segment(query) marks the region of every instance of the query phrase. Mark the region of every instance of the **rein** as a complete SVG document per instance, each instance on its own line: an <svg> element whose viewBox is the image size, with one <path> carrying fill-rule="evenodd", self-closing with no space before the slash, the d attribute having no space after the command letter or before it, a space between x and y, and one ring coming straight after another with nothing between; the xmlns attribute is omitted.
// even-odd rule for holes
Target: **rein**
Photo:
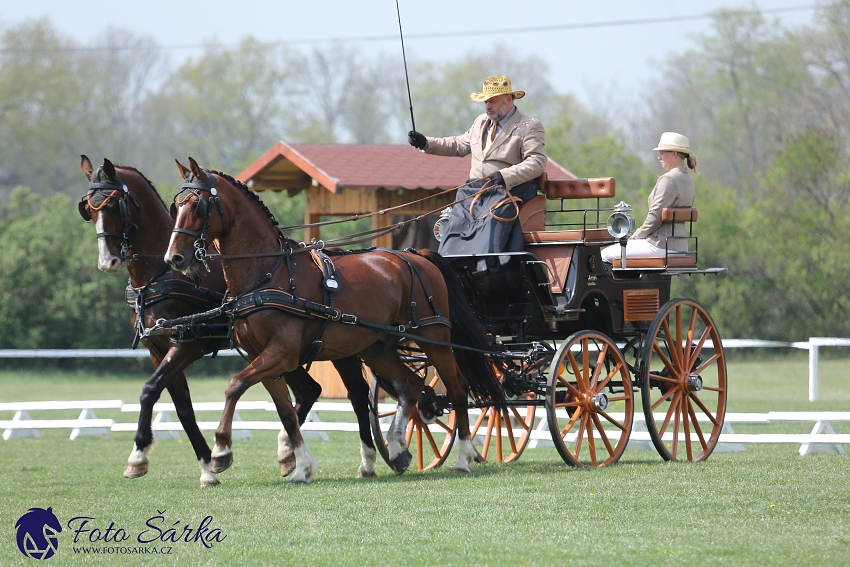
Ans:
<svg viewBox="0 0 850 567"><path fill-rule="evenodd" d="M344 246L371 241L375 238L392 232L408 224L420 221L430 215L440 212L445 207L441 207L413 218L378 229L373 229L356 233L333 239L315 241L308 244L301 242L299 248L288 247L282 251L244 254L209 254L205 251L204 258L209 261L232 259L243 259L282 256L289 256L293 254L315 250L324 250L328 245L335 246ZM385 214L389 212L434 198L478 182L485 178L480 178L448 190L397 206L362 215L356 215L340 219L309 224L287 226L280 230L291 230L324 226L357 220ZM478 192L454 201L446 206L452 206L473 198L473 203L485 192L493 188L489 179ZM201 233L175 228L174 231L198 236L205 232L208 227L208 220ZM216 196L216 201L223 218L220 200ZM188 195L180 201L175 201L179 204L185 201ZM513 220L496 217L499 220Z"/></svg>

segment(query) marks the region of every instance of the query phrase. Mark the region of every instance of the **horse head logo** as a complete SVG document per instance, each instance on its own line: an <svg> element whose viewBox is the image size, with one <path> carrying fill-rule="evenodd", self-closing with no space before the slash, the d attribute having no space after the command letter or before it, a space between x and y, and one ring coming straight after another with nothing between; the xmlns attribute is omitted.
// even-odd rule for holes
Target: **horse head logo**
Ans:
<svg viewBox="0 0 850 567"><path fill-rule="evenodd" d="M17 530L17 544L21 553L30 558L42 560L48 559L56 553L58 546L58 535L62 530L61 524L50 508L45 509L39 508L32 508L18 519L15 526Z"/></svg>

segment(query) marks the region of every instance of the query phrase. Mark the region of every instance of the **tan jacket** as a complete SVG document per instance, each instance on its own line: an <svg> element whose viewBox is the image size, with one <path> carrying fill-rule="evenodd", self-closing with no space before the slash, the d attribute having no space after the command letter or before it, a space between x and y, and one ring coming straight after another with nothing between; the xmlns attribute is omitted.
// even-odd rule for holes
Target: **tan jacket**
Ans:
<svg viewBox="0 0 850 567"><path fill-rule="evenodd" d="M671 170L660 176L648 199L649 210L646 219L639 229L630 237L634 239L644 239L656 247L679 251L687 251L687 240L671 240L666 244L666 238L674 234L673 223L661 221L661 213L663 208L672 207L692 207L694 202L695 188L686 167L682 166ZM675 223L675 236L688 236L688 231L685 223Z"/></svg>
<svg viewBox="0 0 850 567"><path fill-rule="evenodd" d="M545 132L542 124L535 119L524 115L517 109L484 153L482 144L484 131L489 129L490 121L485 114L478 116L468 131L460 136L437 138L428 137L426 153L444 156L462 157L472 153L470 178L481 178L498 171L503 175L507 188L535 179L545 171L548 159L545 152Z"/></svg>

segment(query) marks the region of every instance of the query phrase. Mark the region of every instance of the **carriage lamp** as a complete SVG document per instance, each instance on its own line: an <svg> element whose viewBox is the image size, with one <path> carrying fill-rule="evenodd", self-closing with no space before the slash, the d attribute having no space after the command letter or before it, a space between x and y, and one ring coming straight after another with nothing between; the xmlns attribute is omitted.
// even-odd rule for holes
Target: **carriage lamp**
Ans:
<svg viewBox="0 0 850 567"><path fill-rule="evenodd" d="M615 207L607 222L607 230L612 237L619 239L621 248L621 267L626 269L626 249L628 236L632 234L635 230L635 219L630 213L632 209L625 201L621 201Z"/></svg>
<svg viewBox="0 0 850 567"><path fill-rule="evenodd" d="M448 221L452 209L451 205L442 210L439 219L435 222L434 229L434 236L438 242L442 242L445 234L445 227Z"/></svg>

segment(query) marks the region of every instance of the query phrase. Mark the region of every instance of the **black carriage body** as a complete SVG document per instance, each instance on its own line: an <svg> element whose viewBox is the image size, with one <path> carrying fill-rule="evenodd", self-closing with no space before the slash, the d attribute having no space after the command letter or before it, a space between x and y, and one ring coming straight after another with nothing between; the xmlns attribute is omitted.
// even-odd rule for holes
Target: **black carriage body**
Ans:
<svg viewBox="0 0 850 567"><path fill-rule="evenodd" d="M661 306L670 299L671 277L664 272L618 270L617 274L602 264L600 245L573 245L546 245L539 257L529 251L513 253L447 257L461 279L472 306L494 340L504 343L562 339L580 330L596 330L616 339L633 337L644 333ZM553 270L544 258L557 258L561 269Z"/></svg>

